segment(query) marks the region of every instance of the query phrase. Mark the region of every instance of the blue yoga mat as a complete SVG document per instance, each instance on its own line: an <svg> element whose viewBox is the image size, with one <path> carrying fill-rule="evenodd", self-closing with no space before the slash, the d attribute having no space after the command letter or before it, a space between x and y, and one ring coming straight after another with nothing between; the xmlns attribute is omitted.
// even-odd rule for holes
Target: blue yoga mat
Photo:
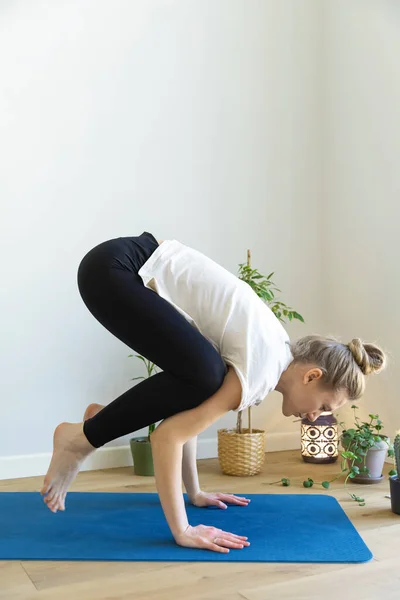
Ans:
<svg viewBox="0 0 400 600"><path fill-rule="evenodd" d="M318 494L242 494L252 500L247 507L230 505L225 510L214 507L198 508L188 503L187 494L184 495L189 522L193 526L199 524L211 525L236 534L248 536L251 546L224 554L208 550L184 548L177 545L170 534L157 493L88 493L70 492L67 497L67 511L54 514L45 506L39 492L2 492L0 496L0 560L12 560L175 561L278 562L356 563L369 561L373 556L334 497Z"/></svg>

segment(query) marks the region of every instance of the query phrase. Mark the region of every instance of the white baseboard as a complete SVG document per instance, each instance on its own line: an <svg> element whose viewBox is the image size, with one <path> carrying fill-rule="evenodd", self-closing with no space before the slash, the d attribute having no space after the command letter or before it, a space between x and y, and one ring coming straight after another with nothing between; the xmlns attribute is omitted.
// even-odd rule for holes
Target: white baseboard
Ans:
<svg viewBox="0 0 400 600"><path fill-rule="evenodd" d="M7 457L0 457L0 480L30 477L35 476L43 476L47 471L51 457L50 453L28 455L19 455ZM108 446L99 449L85 460L81 470L86 471L127 466L133 466L129 445L124 446ZM266 434L266 452L296 449L300 449L299 433ZM215 458L218 456L218 446L217 437L198 440L197 459Z"/></svg>
<svg viewBox="0 0 400 600"><path fill-rule="evenodd" d="M19 455L7 457L0 457L0 480L30 477L37 476L43 476L47 472L51 458L51 453L41 453L43 454ZM85 460L81 468L82 471L87 471L133 465L129 446L118 446L116 447L107 447L99 449Z"/></svg>

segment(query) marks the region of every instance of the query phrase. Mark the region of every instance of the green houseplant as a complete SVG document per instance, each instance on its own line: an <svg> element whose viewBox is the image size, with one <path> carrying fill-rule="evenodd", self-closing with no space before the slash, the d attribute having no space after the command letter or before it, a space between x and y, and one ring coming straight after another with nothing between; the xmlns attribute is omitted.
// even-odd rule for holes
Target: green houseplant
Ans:
<svg viewBox="0 0 400 600"><path fill-rule="evenodd" d="M396 472L391 475L390 479L390 488L391 504L392 512L400 516L400 429L396 434L394 441L394 455L396 468Z"/></svg>
<svg viewBox="0 0 400 600"><path fill-rule="evenodd" d="M385 460L387 453L393 456L393 448L388 437L382 433L383 425L377 414L369 414L369 421L361 421L356 412L359 406L351 405L354 412L354 426L349 429L343 429L341 437L341 442L344 450L341 455L347 463L343 462L342 467L342 472L347 472L346 483L348 479L355 483L362 483L366 484L375 483L379 483L384 477L382 473Z"/></svg>
<svg viewBox="0 0 400 600"><path fill-rule="evenodd" d="M218 453L219 461L222 472L229 475L242 476L254 475L260 472L265 458L265 451L264 444L266 431L252 428L251 417L251 407L248 407L248 428L242 428L242 415L243 411L239 411L235 430L223 429L218 430ZM283 323L297 319L304 323L303 317L297 312L275 297L275 292L281 292L272 280L274 272L265 277L256 269L251 268L251 252L247 249L247 263L239 263L238 278L248 284L253 290L268 306L279 320Z"/></svg>
<svg viewBox="0 0 400 600"><path fill-rule="evenodd" d="M156 426L154 423L148 426L148 432L147 436L134 437L130 439L130 445L134 469L134 474L142 476L154 476L154 469L150 437ZM152 362L140 355L133 355L131 354L127 357L135 357L141 360L145 365L147 377L150 377L157 372L157 368ZM145 375L132 378L132 382L134 380L145 379Z"/></svg>

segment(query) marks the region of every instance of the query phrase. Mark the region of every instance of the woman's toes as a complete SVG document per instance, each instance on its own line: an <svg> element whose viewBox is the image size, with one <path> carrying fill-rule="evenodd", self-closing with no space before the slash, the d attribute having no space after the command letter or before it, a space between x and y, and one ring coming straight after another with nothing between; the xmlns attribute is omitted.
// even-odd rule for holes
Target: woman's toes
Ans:
<svg viewBox="0 0 400 600"><path fill-rule="evenodd" d="M54 496L49 500L48 504L49 508L53 509L56 508L59 502L59 496L58 494L54 494Z"/></svg>
<svg viewBox="0 0 400 600"><path fill-rule="evenodd" d="M56 500L55 507L56 508L58 509L56 510L61 510L62 506L62 500L60 495L59 495Z"/></svg>
<svg viewBox="0 0 400 600"><path fill-rule="evenodd" d="M51 488L44 498L44 502L49 505L53 500L56 494L56 491L52 488Z"/></svg>

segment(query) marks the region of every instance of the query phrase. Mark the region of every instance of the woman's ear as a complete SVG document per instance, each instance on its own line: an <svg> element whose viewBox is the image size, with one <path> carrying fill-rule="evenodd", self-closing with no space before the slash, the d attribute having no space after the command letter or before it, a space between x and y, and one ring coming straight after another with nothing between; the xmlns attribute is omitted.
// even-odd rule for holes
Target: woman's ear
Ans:
<svg viewBox="0 0 400 600"><path fill-rule="evenodd" d="M304 383L306 384L312 382L313 380L317 380L321 378L323 374L322 370L319 368L314 368L307 371L304 376Z"/></svg>

